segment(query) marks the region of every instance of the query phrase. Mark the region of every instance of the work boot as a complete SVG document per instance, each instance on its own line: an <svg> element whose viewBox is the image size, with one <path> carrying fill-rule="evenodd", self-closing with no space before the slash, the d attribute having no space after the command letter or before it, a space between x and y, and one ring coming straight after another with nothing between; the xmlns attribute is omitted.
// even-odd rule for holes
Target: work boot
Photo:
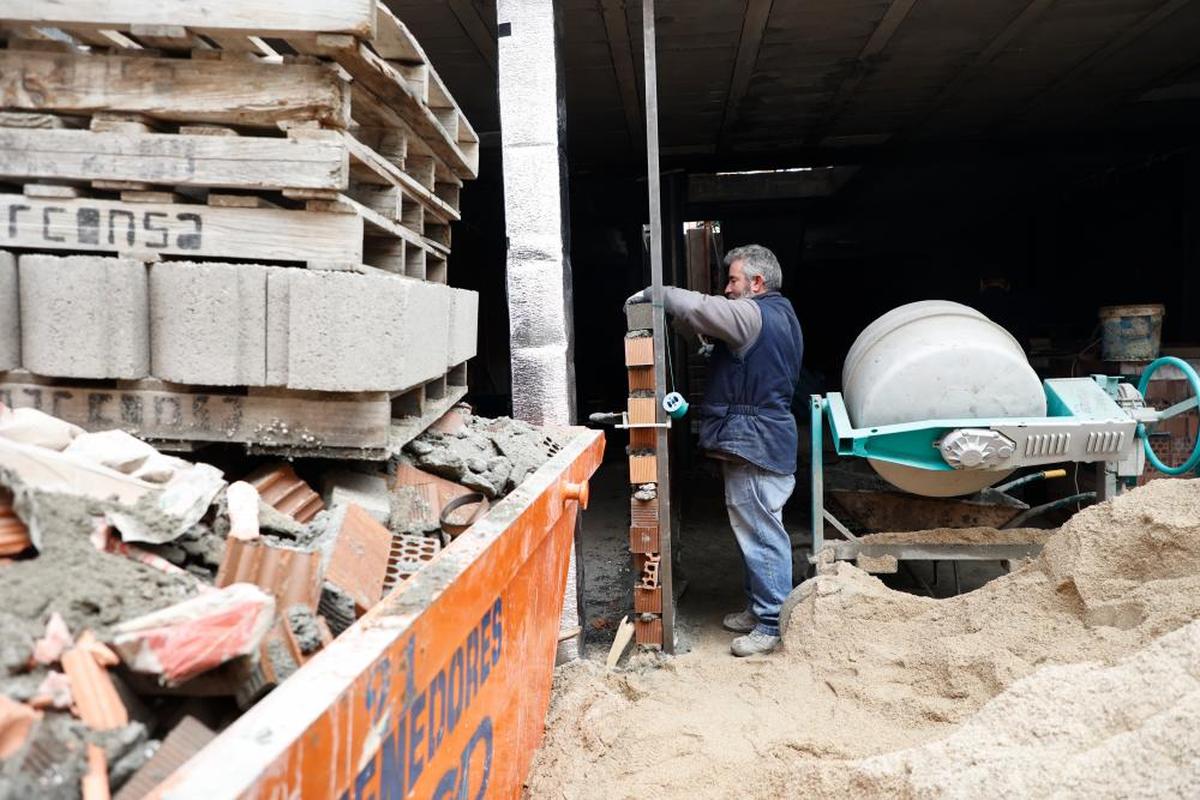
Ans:
<svg viewBox="0 0 1200 800"><path fill-rule="evenodd" d="M780 637L767 634L754 630L747 634L734 639L731 645L731 651L734 656L741 657L770 653L777 647L780 641Z"/></svg>
<svg viewBox="0 0 1200 800"><path fill-rule="evenodd" d="M748 633L754 630L757 623L757 619L749 609L739 612L726 615L723 619L723 627L727 630L737 633Z"/></svg>

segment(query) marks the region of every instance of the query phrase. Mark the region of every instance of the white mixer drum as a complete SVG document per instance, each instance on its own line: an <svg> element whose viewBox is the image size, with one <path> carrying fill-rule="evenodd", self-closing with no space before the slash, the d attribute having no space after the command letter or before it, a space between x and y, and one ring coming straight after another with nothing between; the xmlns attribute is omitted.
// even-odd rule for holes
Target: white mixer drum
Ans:
<svg viewBox="0 0 1200 800"><path fill-rule="evenodd" d="M861 333L849 351L843 370L843 393L851 423L858 428L934 419L973 419L993 417L1045 416L1046 404L1042 385L1017 341L1007 331L973 308L949 301L920 301L899 307L878 318ZM974 493L1003 479L1011 472L983 471L938 471L924 470L870 459L871 466L886 480L906 492L927 496L956 496Z"/></svg>

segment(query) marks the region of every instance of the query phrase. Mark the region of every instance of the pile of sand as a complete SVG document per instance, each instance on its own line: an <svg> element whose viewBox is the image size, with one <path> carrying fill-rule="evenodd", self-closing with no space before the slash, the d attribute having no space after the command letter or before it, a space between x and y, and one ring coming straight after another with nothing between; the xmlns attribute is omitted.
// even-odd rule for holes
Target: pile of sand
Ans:
<svg viewBox="0 0 1200 800"><path fill-rule="evenodd" d="M695 653L664 662L664 667L608 675L592 664L573 665L559 676L546 741L529 782L530 797L779 797L805 792L825 796L975 796L1003 786L1026 796L1101 784L1112 794L1142 791L1145 771L1153 769L1159 788L1185 784L1198 770L1193 732L1200 724L1200 702L1196 685L1200 630L1187 624L1200 617L1200 481L1159 481L1075 516L1030 564L967 595L939 601L898 593L846 563L798 588L791 599L783 654L746 661ZM1118 769L1096 770L1096 763L1117 764Z"/></svg>

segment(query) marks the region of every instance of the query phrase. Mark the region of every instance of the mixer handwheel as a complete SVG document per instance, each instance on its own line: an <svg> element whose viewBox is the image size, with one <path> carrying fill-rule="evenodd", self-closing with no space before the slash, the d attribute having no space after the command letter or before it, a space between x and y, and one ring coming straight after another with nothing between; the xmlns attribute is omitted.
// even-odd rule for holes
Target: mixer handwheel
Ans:
<svg viewBox="0 0 1200 800"><path fill-rule="evenodd" d="M1138 387L1139 392L1145 397L1152 375L1163 366L1170 365L1180 370L1189 382L1193 395L1200 401L1200 376L1188 362L1175 357L1161 357L1150 364L1142 374ZM1188 459L1182 464L1175 466L1166 465L1153 450L1143 425L1139 425L1138 431L1143 440L1146 458L1154 468L1168 475L1180 475L1193 471L1200 462L1200 436L1198 436Z"/></svg>

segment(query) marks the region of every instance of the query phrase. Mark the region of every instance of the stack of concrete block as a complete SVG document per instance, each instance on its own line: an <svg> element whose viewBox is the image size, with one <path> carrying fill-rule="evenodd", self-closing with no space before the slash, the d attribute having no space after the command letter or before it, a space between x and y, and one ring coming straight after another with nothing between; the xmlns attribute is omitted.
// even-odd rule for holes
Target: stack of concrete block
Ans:
<svg viewBox="0 0 1200 800"><path fill-rule="evenodd" d="M459 218L459 189L478 169L478 139L415 39L382 3L368 0L311 17L283 14L255 30L235 0L211 0L200 13L189 3L169 0L174 27L155 23L167 9L32 0L0 10L0 161L0 211L10 222L0 233L0 248L20 249L20 257L0 250L0 372L22 369L43 378L134 381L151 378L183 386L254 387L341 393L407 393L455 374L476 352L478 296L447 285L451 223ZM285 39L298 55L280 56L267 41ZM446 398L444 384L428 396Z"/></svg>
<svg viewBox="0 0 1200 800"><path fill-rule="evenodd" d="M0 309L7 334L0 343L0 358L6 370L21 367L40 376L135 380L150 377L176 383L218 386L276 387L333 392L400 391L434 380L474 354L477 306L476 293L395 275L328 272L251 264L176 262L143 263L135 260L86 256L11 255L0 250Z"/></svg>

